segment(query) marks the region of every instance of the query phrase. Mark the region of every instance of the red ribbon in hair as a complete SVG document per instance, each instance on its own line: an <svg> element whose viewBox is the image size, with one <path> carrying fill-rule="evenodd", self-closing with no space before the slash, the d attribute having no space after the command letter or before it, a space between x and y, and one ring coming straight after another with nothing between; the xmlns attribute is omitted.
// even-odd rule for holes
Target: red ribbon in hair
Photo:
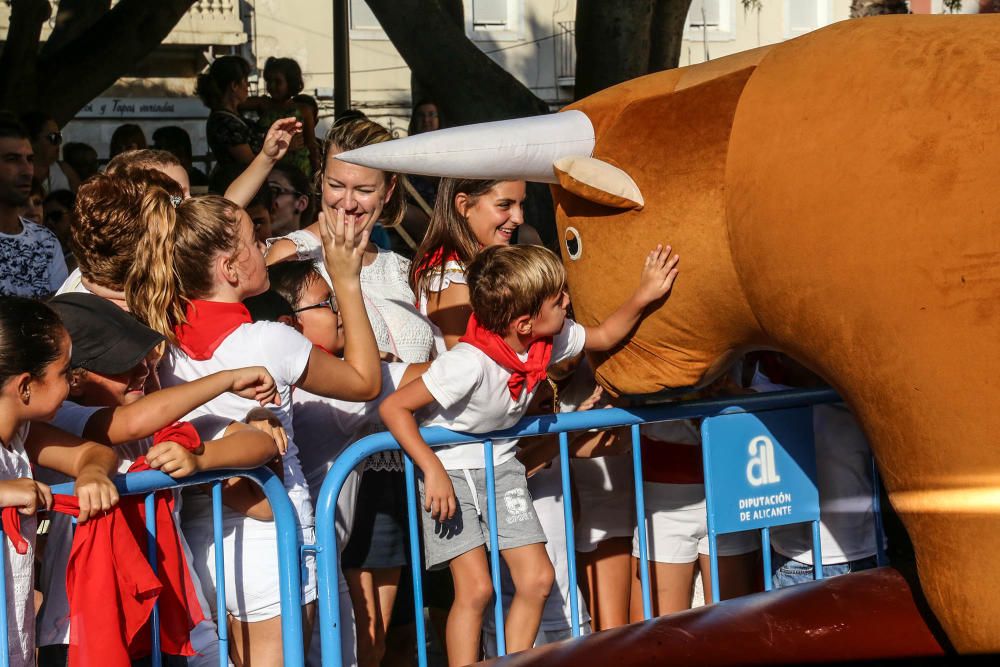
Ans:
<svg viewBox="0 0 1000 667"><path fill-rule="evenodd" d="M553 345L551 336L534 341L529 347L527 361L523 361L501 336L486 329L480 325L475 315L471 315L465 334L458 341L475 346L512 375L507 383L512 399L517 401L526 385L529 393L542 381L546 379Z"/></svg>
<svg viewBox="0 0 1000 667"><path fill-rule="evenodd" d="M462 262L457 252L453 251L445 257L443 247L439 247L432 253L425 255L423 259L418 266L414 273L415 281L419 281L421 276L426 272L439 266L446 264L450 261Z"/></svg>
<svg viewBox="0 0 1000 667"><path fill-rule="evenodd" d="M231 303L202 300L192 300L185 310L186 323L178 324L174 330L178 346L186 354L194 360L206 360L211 358L218 347L229 335L243 324L252 323L252 318L246 306L239 302Z"/></svg>

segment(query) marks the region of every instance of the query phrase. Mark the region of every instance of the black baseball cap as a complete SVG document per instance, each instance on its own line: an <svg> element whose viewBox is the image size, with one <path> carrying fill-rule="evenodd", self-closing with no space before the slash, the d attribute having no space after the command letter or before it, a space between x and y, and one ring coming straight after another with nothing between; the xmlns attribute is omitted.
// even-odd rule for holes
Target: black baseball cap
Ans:
<svg viewBox="0 0 1000 667"><path fill-rule="evenodd" d="M164 339L162 335L142 324L130 314L102 297L87 293L66 293L53 298L47 303L59 315L71 338L72 343L71 368L81 368L104 375L120 375L132 369Z"/></svg>

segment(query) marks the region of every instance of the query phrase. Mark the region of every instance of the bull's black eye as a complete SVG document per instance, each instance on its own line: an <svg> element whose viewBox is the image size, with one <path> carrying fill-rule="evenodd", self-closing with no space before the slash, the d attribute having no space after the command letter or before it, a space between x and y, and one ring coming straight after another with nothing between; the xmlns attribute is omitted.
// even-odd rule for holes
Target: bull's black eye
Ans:
<svg viewBox="0 0 1000 667"><path fill-rule="evenodd" d="M582 253L582 239L578 231L573 227L568 227L565 232L565 245L567 253L570 259L575 261L575 260L579 259Z"/></svg>

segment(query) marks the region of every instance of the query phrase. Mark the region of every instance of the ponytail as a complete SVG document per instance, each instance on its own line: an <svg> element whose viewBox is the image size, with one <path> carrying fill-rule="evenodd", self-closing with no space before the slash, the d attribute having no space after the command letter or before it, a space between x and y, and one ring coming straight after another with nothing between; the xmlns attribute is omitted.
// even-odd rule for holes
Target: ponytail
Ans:
<svg viewBox="0 0 1000 667"><path fill-rule="evenodd" d="M125 283L126 299L130 310L138 319L166 337L169 342L176 343L174 329L185 321L185 309L190 300L206 298L215 291L214 265L218 254L234 254L238 251L239 207L218 195L190 198L174 205L175 200L162 188L151 188L142 198L140 210L148 229L137 244L133 266Z"/></svg>
<svg viewBox="0 0 1000 667"><path fill-rule="evenodd" d="M174 265L175 239L178 221L177 210L170 195L163 188L153 187L143 196L139 214L147 225L147 231L139 240L135 253L135 260L125 284L126 299L132 313L148 326L166 337L171 343L175 342L173 330L176 325L184 321L184 305L180 296L181 290Z"/></svg>

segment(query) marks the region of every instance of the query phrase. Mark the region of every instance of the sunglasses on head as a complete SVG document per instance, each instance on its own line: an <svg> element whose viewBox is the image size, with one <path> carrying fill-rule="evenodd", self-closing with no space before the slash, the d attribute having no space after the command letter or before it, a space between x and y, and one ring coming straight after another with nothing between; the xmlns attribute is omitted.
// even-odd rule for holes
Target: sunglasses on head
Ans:
<svg viewBox="0 0 1000 667"><path fill-rule="evenodd" d="M339 312L337 303L334 296L332 296L327 299L319 303L294 309L293 313L298 313L312 309L323 308L329 308L335 315Z"/></svg>
<svg viewBox="0 0 1000 667"><path fill-rule="evenodd" d="M43 136L48 141L54 146L61 146L63 139L61 132L52 132Z"/></svg>

